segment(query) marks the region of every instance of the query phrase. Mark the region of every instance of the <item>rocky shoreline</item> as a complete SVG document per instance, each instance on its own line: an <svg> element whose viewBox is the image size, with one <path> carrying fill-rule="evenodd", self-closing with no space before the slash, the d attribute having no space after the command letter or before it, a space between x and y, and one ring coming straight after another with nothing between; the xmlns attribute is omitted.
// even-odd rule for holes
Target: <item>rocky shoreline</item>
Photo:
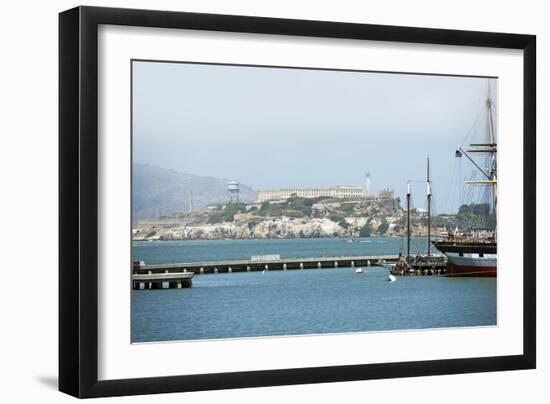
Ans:
<svg viewBox="0 0 550 404"><path fill-rule="evenodd" d="M404 210L400 207L398 198L391 198L373 198L369 200L345 201L331 199L310 201L296 198L292 200L274 203L221 205L195 212L181 213L155 219L141 220L133 230L133 241L152 240L206 240L229 239L282 239L305 238L350 238L376 236L405 236L406 218ZM426 219L425 215L415 210L411 215L411 230L414 235L427 235Z"/></svg>
<svg viewBox="0 0 550 404"><path fill-rule="evenodd" d="M208 240L221 239L266 239L289 238L314 238L337 237L359 237L359 227L350 227L345 228L327 218L297 219L283 217L274 219L269 219L251 226L249 222L242 223L228 222L213 224L205 224L187 225L168 228L145 229L134 235L134 240L147 239L176 240L191 240L204 239Z"/></svg>

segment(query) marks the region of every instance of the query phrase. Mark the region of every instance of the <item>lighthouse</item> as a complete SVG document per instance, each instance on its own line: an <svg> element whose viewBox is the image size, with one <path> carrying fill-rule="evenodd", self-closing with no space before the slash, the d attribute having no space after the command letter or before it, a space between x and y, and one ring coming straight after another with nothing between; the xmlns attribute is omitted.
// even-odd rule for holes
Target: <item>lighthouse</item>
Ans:
<svg viewBox="0 0 550 404"><path fill-rule="evenodd" d="M366 182L365 197L370 197L371 195L371 176L369 171L367 171L365 177L366 175Z"/></svg>

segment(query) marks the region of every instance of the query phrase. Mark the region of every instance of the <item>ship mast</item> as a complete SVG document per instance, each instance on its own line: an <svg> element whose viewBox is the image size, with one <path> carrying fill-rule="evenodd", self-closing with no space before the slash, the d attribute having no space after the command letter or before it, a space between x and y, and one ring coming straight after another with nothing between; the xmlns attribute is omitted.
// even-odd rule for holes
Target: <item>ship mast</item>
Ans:
<svg viewBox="0 0 550 404"><path fill-rule="evenodd" d="M411 196L411 191L410 182L408 182L407 185L407 192L406 196L407 204L407 258L411 257L410 256L410 249L411 235L410 218L410 214L411 206L410 202Z"/></svg>
<svg viewBox="0 0 550 404"><path fill-rule="evenodd" d="M493 203L493 206L496 216L497 212L497 160L496 156L497 150L497 144L494 130L493 113L493 104L490 85L488 83L486 103L486 108L488 121L487 130L487 143L480 143L470 144L470 146L475 148L466 151L460 146L455 153L456 157L462 157L464 154L482 174L485 178L478 180L466 181L467 184L491 186ZM469 155L474 153L491 154L490 165L487 169L482 167Z"/></svg>
<svg viewBox="0 0 550 404"><path fill-rule="evenodd" d="M432 192L431 187L430 170L430 166L429 155L427 158L427 178L426 182L427 188L427 201L428 229L427 252L427 253L428 258L430 256L431 242L431 212Z"/></svg>
<svg viewBox="0 0 550 404"><path fill-rule="evenodd" d="M488 122L488 135L490 147L495 149L492 153L491 164L491 179L495 181L492 183L493 199L493 205L496 215L497 203L497 170L496 165L497 161L496 156L496 141L494 131L494 127L492 109L493 101L492 103L491 89L490 85L488 85L486 105L487 106Z"/></svg>

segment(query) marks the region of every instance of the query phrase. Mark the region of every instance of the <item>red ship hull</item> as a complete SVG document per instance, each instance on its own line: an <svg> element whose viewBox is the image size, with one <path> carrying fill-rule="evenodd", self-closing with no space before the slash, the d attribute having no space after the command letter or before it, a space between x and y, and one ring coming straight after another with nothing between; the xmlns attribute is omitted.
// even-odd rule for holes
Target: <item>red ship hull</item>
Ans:
<svg viewBox="0 0 550 404"><path fill-rule="evenodd" d="M475 266L461 265L455 264L448 262L446 267L445 276L452 277L452 276L459 277L497 277L497 266Z"/></svg>

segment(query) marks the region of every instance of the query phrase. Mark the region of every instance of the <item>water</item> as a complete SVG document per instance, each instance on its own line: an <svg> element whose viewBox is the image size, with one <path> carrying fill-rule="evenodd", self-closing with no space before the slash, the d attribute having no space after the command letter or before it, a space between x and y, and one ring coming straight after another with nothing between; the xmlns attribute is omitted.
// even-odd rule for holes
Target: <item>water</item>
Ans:
<svg viewBox="0 0 550 404"><path fill-rule="evenodd" d="M184 262L215 261L249 259L253 255L279 254L283 258L335 256L382 255L397 255L403 244L403 239L395 237L373 237L369 238L358 238L358 242L346 243L341 239L334 238L326 239L281 239L259 240L209 240L133 242L133 260L142 260L149 264ZM425 237L414 237L411 242L411 253L426 252L427 242Z"/></svg>
<svg viewBox="0 0 550 404"><path fill-rule="evenodd" d="M450 327L496 325L496 280L479 278L403 277L392 283L386 282L387 270L371 266L362 274L356 274L353 268L278 271L201 275L193 277L193 287L188 289L132 291L132 338L134 342L313 334ZM133 259L152 263L204 261L228 259L249 259L251 255L266 254L280 254L282 258L334 255L396 254L402 241L398 238L371 238L365 243L345 243L337 239L180 241L168 242L134 242ZM424 240L416 240L413 245L424 248Z"/></svg>

